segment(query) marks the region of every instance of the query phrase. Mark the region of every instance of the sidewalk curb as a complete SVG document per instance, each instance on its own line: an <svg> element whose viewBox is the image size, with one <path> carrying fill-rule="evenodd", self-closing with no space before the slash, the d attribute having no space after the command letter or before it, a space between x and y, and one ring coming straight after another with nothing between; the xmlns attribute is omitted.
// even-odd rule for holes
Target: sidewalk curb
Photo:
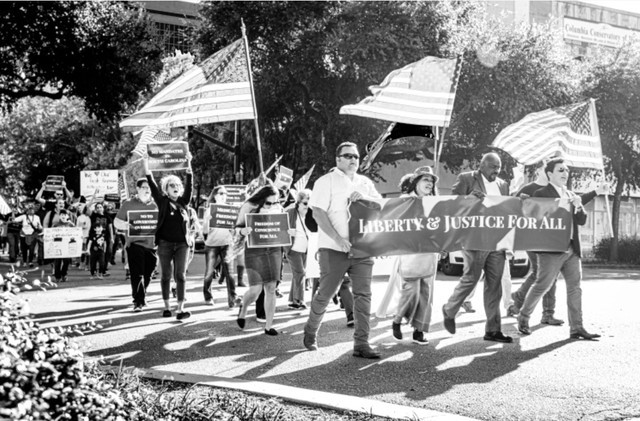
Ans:
<svg viewBox="0 0 640 421"><path fill-rule="evenodd" d="M473 421L474 419L458 415L445 413L437 411L382 402L371 399L312 390L271 383L213 376L172 372L168 371L127 367L126 370L131 370L143 378L159 380L166 380L197 385L237 390L262 395L277 397L292 402L314 407L321 407L341 411L354 412L393 419L412 420L447 421ZM120 369L116 366L101 366L101 369L116 372Z"/></svg>

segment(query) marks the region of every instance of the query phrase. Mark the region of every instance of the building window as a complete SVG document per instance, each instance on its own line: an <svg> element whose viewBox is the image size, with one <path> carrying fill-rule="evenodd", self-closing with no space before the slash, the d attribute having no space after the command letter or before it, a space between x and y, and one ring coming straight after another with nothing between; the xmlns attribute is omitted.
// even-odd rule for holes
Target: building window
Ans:
<svg viewBox="0 0 640 421"><path fill-rule="evenodd" d="M184 26L159 22L154 22L156 34L160 39L166 53L172 53L176 50L180 50L182 52L187 52L191 51L193 44L192 40L193 28Z"/></svg>

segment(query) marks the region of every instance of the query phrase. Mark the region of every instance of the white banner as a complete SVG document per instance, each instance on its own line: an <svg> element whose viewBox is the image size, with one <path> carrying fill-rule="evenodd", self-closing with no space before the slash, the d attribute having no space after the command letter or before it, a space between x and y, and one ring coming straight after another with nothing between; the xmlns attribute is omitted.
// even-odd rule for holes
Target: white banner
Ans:
<svg viewBox="0 0 640 421"><path fill-rule="evenodd" d="M82 227L54 227L52 228L46 228L43 230L44 250L44 258L46 259L69 258L81 256L82 248Z"/></svg>
<svg viewBox="0 0 640 421"><path fill-rule="evenodd" d="M118 183L118 170L98 170L96 171L81 171L80 180L80 195L81 195L88 199L93 196L96 191L98 192L97 196L102 198L106 194L119 194Z"/></svg>

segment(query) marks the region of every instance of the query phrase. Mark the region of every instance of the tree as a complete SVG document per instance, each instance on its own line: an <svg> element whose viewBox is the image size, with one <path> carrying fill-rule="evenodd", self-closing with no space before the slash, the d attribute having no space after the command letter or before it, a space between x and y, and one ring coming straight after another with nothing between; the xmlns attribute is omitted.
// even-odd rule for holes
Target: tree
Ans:
<svg viewBox="0 0 640 421"><path fill-rule="evenodd" d="M586 85L585 94L595 99L603 150L605 156L606 174L613 177L614 185L612 212L613 240L611 244L609 261L618 261L619 219L622 196L640 185L640 116L637 112L640 108L640 43L633 42L612 53L604 51L588 60L592 64L590 76Z"/></svg>
<svg viewBox="0 0 640 421"><path fill-rule="evenodd" d="M162 50L154 35L151 24L143 10L117 2L95 2L57 1L53 2L0 2L0 10L5 17L0 24L1 41L0 46L0 103L5 109L16 103L20 98L35 96L57 99L67 96L76 96L83 99L87 108L99 118L115 118L122 110L132 106L138 101L140 91L147 89L153 79L154 74L160 71Z"/></svg>

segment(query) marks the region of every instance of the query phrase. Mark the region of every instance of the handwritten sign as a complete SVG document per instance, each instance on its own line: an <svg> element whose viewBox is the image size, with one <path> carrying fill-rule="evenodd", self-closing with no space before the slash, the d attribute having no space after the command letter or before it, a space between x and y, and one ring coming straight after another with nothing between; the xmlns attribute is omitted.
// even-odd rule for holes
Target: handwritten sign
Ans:
<svg viewBox="0 0 640 421"><path fill-rule="evenodd" d="M50 175L46 177L45 186L45 191L51 192L62 191L63 189L64 176Z"/></svg>
<svg viewBox="0 0 640 421"><path fill-rule="evenodd" d="M245 215L246 226L253 228L248 237L247 248L267 247L278 247L291 245L291 239L288 233L289 225L288 213L275 213L273 214L249 214Z"/></svg>
<svg viewBox="0 0 640 421"><path fill-rule="evenodd" d="M68 258L79 257L82 251L82 227L54 227L52 228L44 228L43 233L44 257L46 259Z"/></svg>
<svg viewBox="0 0 640 421"><path fill-rule="evenodd" d="M147 145L149 170L153 171L177 170L188 169L188 161L186 156L189 150L187 142L175 141L177 142L155 142Z"/></svg>
<svg viewBox="0 0 640 421"><path fill-rule="evenodd" d="M212 228L217 228L232 229L235 225L239 211L239 207L230 205L216 204L210 204L209 210L210 214L209 227Z"/></svg>
<svg viewBox="0 0 640 421"><path fill-rule="evenodd" d="M129 237L139 237L154 236L157 229L159 212L155 210L145 210L133 211L127 211L127 215L129 223L128 233Z"/></svg>
<svg viewBox="0 0 640 421"><path fill-rule="evenodd" d="M81 171L80 176L80 194L88 199L92 197L97 190L97 197L102 197L106 194L119 194L118 185L118 170L99 170L97 171Z"/></svg>
<svg viewBox="0 0 640 421"><path fill-rule="evenodd" d="M246 193L246 185L223 185L223 186L227 192L227 204L239 206L246 201L247 196Z"/></svg>
<svg viewBox="0 0 640 421"><path fill-rule="evenodd" d="M275 184L276 188L281 189L285 188L288 190L292 184L293 178L292 179L293 174L292 170L281 165L278 174L274 184Z"/></svg>

